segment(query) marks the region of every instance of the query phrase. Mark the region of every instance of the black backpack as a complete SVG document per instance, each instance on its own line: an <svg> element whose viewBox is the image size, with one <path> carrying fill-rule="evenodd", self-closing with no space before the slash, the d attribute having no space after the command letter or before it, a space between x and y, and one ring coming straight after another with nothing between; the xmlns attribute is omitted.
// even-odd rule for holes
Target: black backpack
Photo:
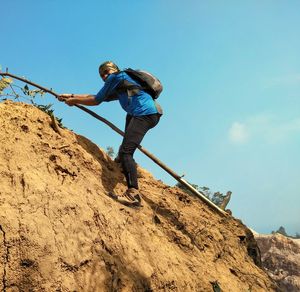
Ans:
<svg viewBox="0 0 300 292"><path fill-rule="evenodd" d="M151 95L153 99L157 99L162 91L163 87L159 79L150 73L146 71L142 70L136 70L129 68L128 68L123 71L126 73L135 81L139 84L144 91Z"/></svg>

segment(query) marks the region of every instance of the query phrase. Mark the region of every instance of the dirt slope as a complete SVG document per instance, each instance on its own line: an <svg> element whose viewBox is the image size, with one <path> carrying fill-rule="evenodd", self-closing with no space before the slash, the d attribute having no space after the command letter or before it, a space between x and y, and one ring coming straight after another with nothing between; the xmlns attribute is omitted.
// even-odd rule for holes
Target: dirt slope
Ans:
<svg viewBox="0 0 300 292"><path fill-rule="evenodd" d="M143 208L134 209L121 205L104 194L109 191L119 192L126 189L125 182L118 166L99 148L89 140L68 130L61 130L62 136L53 130L49 116L33 106L20 103L7 102L0 103L1 138L0 161L0 291L213 291L211 282L218 281L222 291L275 291L275 285L265 272L255 264L254 260L259 264L258 250L252 234L242 223L230 216L226 218L216 214L198 199L187 196L177 188L168 186L154 179L147 171L140 169L141 190L143 194Z"/></svg>
<svg viewBox="0 0 300 292"><path fill-rule="evenodd" d="M258 243L261 253L263 267L264 267L272 279L276 281L283 291L287 291L292 292L300 291L300 240L289 238L277 233L272 235L261 235L257 234L255 237Z"/></svg>

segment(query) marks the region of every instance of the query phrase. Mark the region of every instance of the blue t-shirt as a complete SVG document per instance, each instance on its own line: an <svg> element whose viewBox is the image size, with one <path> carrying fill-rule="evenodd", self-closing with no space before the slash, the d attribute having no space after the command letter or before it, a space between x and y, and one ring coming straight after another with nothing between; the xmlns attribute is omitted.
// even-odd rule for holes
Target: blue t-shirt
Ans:
<svg viewBox="0 0 300 292"><path fill-rule="evenodd" d="M119 72L121 73L110 74L106 80L103 88L99 91L95 97L97 102L99 103L112 100L108 97L115 96L119 100L120 104L125 111L129 114L133 116L140 116L154 114L158 113L155 103L153 99L149 94L142 90L138 90L133 96L129 97L126 91L122 91L118 90L118 86L124 82L125 80L129 82L134 85L139 85L129 75L124 72Z"/></svg>

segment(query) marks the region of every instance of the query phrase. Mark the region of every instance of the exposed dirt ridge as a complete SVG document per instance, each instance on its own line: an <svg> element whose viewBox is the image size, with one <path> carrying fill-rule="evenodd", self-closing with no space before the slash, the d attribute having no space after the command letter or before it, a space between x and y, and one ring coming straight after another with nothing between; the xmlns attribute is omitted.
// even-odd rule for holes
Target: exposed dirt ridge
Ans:
<svg viewBox="0 0 300 292"><path fill-rule="evenodd" d="M226 218L215 213L198 199L186 195L178 188L168 186L154 179L150 173L143 169L139 169L143 202L143 208L133 209L119 204L105 195L109 191L121 192L127 188L118 164L114 162L96 145L84 137L62 128L60 136L51 126L51 117L31 105L7 101L0 103L1 130L0 170L0 291L213 291L213 283L224 291L275 291L275 285L263 270L258 267L260 259L256 243L251 232L239 221L230 216Z"/></svg>
<svg viewBox="0 0 300 292"><path fill-rule="evenodd" d="M255 237L257 241L262 254L262 264L272 279L274 279L282 290L283 291L295 292L300 291L300 240L286 237L277 233L272 235L264 235L256 234Z"/></svg>

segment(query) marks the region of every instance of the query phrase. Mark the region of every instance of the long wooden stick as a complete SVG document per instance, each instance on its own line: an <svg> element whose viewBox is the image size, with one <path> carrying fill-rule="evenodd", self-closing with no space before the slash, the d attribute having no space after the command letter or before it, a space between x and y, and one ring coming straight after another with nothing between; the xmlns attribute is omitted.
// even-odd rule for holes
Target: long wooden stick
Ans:
<svg viewBox="0 0 300 292"><path fill-rule="evenodd" d="M157 158L152 154L140 145L139 144L138 149L163 169L180 183L183 185L199 198L219 213L226 216L229 215L225 211L220 208L211 201L202 193L196 189L176 173L163 163ZM58 94L51 90L33 82L21 77L11 74L7 72L6 73L0 72L0 76L8 76L12 78L16 79L40 89L47 93L48 93L58 98L59 94ZM109 121L83 106L79 105L73 105L76 107L84 111L99 120L107 125L116 132L122 136L124 136L124 132L122 131Z"/></svg>

